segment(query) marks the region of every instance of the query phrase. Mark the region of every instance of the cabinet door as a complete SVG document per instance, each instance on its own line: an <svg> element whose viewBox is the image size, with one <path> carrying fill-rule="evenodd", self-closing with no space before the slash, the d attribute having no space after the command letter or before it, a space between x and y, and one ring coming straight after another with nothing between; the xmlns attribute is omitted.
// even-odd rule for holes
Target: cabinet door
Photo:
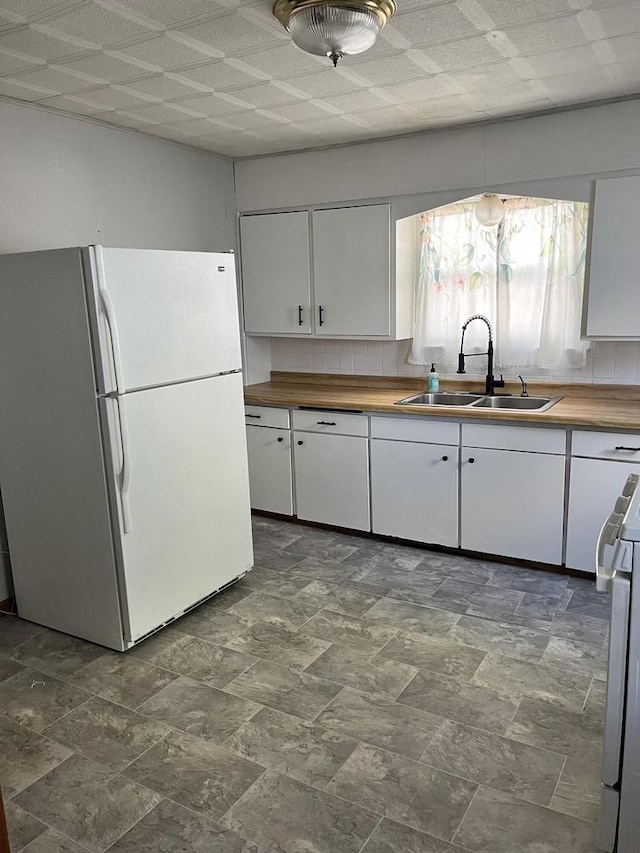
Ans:
<svg viewBox="0 0 640 853"><path fill-rule="evenodd" d="M597 180L592 214L590 255L586 296L586 319L585 332L588 337L614 338L618 337L640 339L640 289L638 285L640 262L640 251L637 235L637 212L640 199L640 176Z"/></svg>
<svg viewBox="0 0 640 853"><path fill-rule="evenodd" d="M461 546L466 549L510 557L556 564L562 563L565 457L558 455L470 448L462 448L462 461Z"/></svg>
<svg viewBox="0 0 640 853"><path fill-rule="evenodd" d="M370 336L389 336L391 329L390 226L390 205L369 206L313 211L313 248L315 311L315 333L319 335Z"/></svg>
<svg viewBox="0 0 640 853"><path fill-rule="evenodd" d="M299 519L314 521L353 529L370 530L368 439L361 437L313 433L294 432L295 483L297 514Z"/></svg>
<svg viewBox="0 0 640 853"><path fill-rule="evenodd" d="M571 459L567 536L566 565L570 568L595 572L595 554L597 538L603 523L612 510L616 499L621 494L628 475L632 473L640 473L640 464L577 458Z"/></svg>
<svg viewBox="0 0 640 853"><path fill-rule="evenodd" d="M458 448L444 445L434 445L386 440L372 440L371 445L371 473L372 529L376 533L422 542L457 547L458 543Z"/></svg>
<svg viewBox="0 0 640 853"><path fill-rule="evenodd" d="M251 507L255 509L288 515L293 515L292 476L292 468L290 430L247 425L248 460Z"/></svg>
<svg viewBox="0 0 640 853"><path fill-rule="evenodd" d="M311 333L309 217L307 211L299 212L245 216L241 218L241 246L244 322L246 333L283 334Z"/></svg>

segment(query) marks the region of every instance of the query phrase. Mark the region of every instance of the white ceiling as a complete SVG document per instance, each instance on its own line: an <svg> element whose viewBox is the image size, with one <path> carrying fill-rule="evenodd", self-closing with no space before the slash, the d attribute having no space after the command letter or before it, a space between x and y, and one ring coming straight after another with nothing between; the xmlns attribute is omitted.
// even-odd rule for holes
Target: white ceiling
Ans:
<svg viewBox="0 0 640 853"><path fill-rule="evenodd" d="M299 51L272 15L270 0L0 0L0 96L31 102L145 132L229 156L238 157L372 139L640 93L640 0L398 0L399 10L370 52L342 60L335 71L327 60Z"/></svg>

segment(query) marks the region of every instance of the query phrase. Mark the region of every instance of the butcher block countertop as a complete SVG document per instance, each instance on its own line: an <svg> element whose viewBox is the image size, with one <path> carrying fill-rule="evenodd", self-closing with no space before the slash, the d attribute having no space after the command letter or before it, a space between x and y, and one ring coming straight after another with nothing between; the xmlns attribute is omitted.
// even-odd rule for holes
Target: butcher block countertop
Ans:
<svg viewBox="0 0 640 853"><path fill-rule="evenodd" d="M640 431L640 386L559 384L555 383L529 383L529 395L564 398L546 412L495 410L470 407L422 406L399 406L394 404L399 400L426 390L426 380L412 378L296 373L272 371L270 381L245 387L245 403L252 404L387 413L445 418L502 421ZM441 380L440 391L463 391L483 393L483 382L468 380ZM518 396L521 390L520 382L508 382L505 388L497 391Z"/></svg>

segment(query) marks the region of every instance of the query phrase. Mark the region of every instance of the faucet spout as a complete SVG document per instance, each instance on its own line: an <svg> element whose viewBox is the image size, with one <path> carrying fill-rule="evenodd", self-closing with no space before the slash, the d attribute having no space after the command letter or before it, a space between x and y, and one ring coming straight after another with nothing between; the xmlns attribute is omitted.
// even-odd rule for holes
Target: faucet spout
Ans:
<svg viewBox="0 0 640 853"><path fill-rule="evenodd" d="M475 314L468 318L462 326L462 331L457 373L460 374L465 374L465 361L466 357L478 355L487 355L488 360L487 365L487 372L485 386L485 395L494 395L496 387L504 387L505 384L502 375L500 380L496 380L493 375L493 364L494 354L492 325L486 316L479 314ZM488 332L488 348L486 353L478 353L464 354L464 338L467 327L475 320L480 320L486 324Z"/></svg>

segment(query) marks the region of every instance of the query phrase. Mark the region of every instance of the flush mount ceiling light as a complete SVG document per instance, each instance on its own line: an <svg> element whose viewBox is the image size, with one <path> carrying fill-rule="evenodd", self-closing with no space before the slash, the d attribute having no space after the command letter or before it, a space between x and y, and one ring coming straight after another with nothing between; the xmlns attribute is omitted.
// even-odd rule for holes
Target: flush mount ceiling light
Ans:
<svg viewBox="0 0 640 853"><path fill-rule="evenodd" d="M295 44L303 50L311 54L330 57L335 67L340 57L362 53L373 46L381 29L396 11L396 0L277 0L272 13L289 32Z"/></svg>
<svg viewBox="0 0 640 853"><path fill-rule="evenodd" d="M494 226L501 222L505 215L505 208L504 203L498 196L491 194L484 194L476 204L475 209L475 216L478 222L484 226Z"/></svg>

